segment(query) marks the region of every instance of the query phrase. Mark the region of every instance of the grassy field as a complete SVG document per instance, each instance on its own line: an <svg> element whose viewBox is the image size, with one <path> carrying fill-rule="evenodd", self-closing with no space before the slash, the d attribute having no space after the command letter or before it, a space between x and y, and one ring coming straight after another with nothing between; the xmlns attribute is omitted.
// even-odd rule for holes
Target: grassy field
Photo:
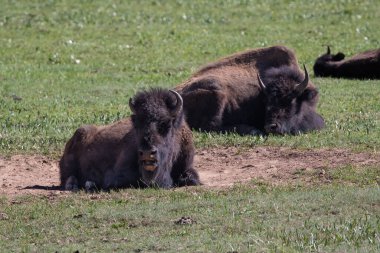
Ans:
<svg viewBox="0 0 380 253"><path fill-rule="evenodd" d="M0 241L0 247L3 252L38 252L42 249L46 252L111 252L376 252L380 251L379 238L380 220L379 211L380 196L378 187L369 186L364 188L340 187L333 191L330 186L316 189L278 188L272 189L265 186L254 189L245 186L226 191L215 191L192 189L176 191L134 190L104 194L92 195L76 194L63 199L34 198L22 199L17 203L10 205L5 200L0 202L8 214L8 219L0 222L0 227L3 234ZM182 216L189 217L190 224L175 224Z"/></svg>
<svg viewBox="0 0 380 253"><path fill-rule="evenodd" d="M173 87L184 80L201 65L237 51L279 44L285 45L295 50L300 63L305 63L311 74L315 58L326 51L325 45L331 45L333 52L341 51L348 55L380 46L380 2L376 0L292 1L285 0L247 1L183 1L4 1L0 1L0 156L18 154L42 154L58 159L66 141L81 124L106 124L130 115L128 100L136 91L149 87ZM380 166L362 169L369 173L357 174L369 181L350 177L352 170L344 170L332 177L334 182L331 186L299 187L236 187L228 191L197 188L173 191L153 190L128 190L115 193L90 196L82 193L59 199L22 197L17 205L4 199L0 200L0 213L6 214L6 218L0 216L0 252L37 252L43 249L47 252L72 252L78 249L82 252L118 251L153 252L157 251L188 252L376 252L380 251L380 191L377 183L380 176ZM296 148L346 148L355 151L380 152L380 80L353 80L318 78L311 75L312 81L318 86L321 96L318 110L326 120L327 128L320 132L294 136L261 138L195 133L197 148L223 145L255 146L260 145L290 146ZM173 223L183 215L192 217L197 223L181 226Z"/></svg>

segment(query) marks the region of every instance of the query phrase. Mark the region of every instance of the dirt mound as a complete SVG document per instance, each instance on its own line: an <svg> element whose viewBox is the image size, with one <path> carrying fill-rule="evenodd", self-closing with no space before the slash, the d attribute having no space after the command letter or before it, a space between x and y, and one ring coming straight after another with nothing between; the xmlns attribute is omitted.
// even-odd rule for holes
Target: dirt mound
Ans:
<svg viewBox="0 0 380 253"><path fill-rule="evenodd" d="M380 156L372 153L353 153L347 150L331 149L298 150L289 148L271 147L241 148L229 147L227 148L218 148L202 149L198 150L195 159L195 166L199 172L202 181L205 187L222 187L231 186L236 183L243 183L255 179L259 179L274 184L281 184L302 181L306 182L312 178L300 178L300 174L317 175L322 172L327 168L334 168L349 164L358 166L363 165L371 165L380 164ZM47 195L54 194L61 194L58 187L59 183L58 162L43 156L37 155L28 156L24 155L17 155L7 158L0 157L0 195L13 196L25 194Z"/></svg>

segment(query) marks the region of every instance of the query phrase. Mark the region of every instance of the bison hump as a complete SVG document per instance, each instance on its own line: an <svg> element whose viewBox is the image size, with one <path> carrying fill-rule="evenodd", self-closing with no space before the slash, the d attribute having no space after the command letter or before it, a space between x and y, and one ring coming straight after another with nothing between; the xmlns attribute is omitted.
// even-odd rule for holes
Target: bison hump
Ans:
<svg viewBox="0 0 380 253"><path fill-rule="evenodd" d="M183 94L189 93L194 91L202 89L205 90L219 90L220 88L216 79L214 78L200 78L202 79L198 79L191 81L183 88L182 93Z"/></svg>

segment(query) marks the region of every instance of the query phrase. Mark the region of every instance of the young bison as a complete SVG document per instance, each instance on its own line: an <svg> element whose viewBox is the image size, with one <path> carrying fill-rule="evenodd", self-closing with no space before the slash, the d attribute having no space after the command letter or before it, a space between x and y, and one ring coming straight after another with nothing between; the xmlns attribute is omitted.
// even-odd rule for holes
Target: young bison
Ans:
<svg viewBox="0 0 380 253"><path fill-rule="evenodd" d="M59 164L61 185L65 190L76 190L83 187L87 190L132 187L156 186L166 188L177 186L200 185L199 177L193 166L194 149L191 132L184 120L183 105L183 100L177 92L160 89L151 89L153 90L138 93L134 98L129 100L129 104L133 114L130 118L116 122L110 125L102 126L87 125L78 129L66 145L64 152Z"/></svg>
<svg viewBox="0 0 380 253"><path fill-rule="evenodd" d="M192 128L208 131L226 132L235 131L241 135L250 134L296 134L314 130L318 130L324 127L324 119L315 111L318 100L318 91L309 79L308 74L305 67L303 73L298 66L297 60L293 51L283 46L273 46L273 47L254 49L232 55L207 65L199 70L186 81L175 88L182 95L184 102L184 108L188 124Z"/></svg>

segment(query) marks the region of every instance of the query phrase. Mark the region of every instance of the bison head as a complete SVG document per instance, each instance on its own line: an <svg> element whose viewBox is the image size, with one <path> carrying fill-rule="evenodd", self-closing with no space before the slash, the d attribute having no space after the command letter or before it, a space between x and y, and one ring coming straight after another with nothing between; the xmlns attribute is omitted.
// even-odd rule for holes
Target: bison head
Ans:
<svg viewBox="0 0 380 253"><path fill-rule="evenodd" d="M296 69L288 67L275 68L268 70L265 78L266 82L265 84L258 75L259 82L265 102L265 112L264 131L268 134L296 134L314 129L319 129L323 127L324 123L322 117L315 113L314 109L318 98L318 92L314 87L308 88L307 87L309 83L309 76L305 66L304 67L305 74L304 76Z"/></svg>
<svg viewBox="0 0 380 253"><path fill-rule="evenodd" d="M344 53L339 52L336 54L331 54L331 51L329 46L327 46L327 52L319 57L317 59L314 65L313 69L316 76L330 76L331 74L330 72L335 69L334 68L331 64L331 63L338 62L344 59L345 57Z"/></svg>
<svg viewBox="0 0 380 253"><path fill-rule="evenodd" d="M157 186L166 188L171 187L172 183L171 174L170 176L173 160L177 155L180 148L176 133L181 129L184 120L183 117L183 101L181 97L177 92L170 90L170 91L159 89L153 89L149 92L141 92L136 95L134 99L130 99L129 105L134 115L131 116L136 135L137 145L137 151L140 174L144 183L149 186Z"/></svg>

